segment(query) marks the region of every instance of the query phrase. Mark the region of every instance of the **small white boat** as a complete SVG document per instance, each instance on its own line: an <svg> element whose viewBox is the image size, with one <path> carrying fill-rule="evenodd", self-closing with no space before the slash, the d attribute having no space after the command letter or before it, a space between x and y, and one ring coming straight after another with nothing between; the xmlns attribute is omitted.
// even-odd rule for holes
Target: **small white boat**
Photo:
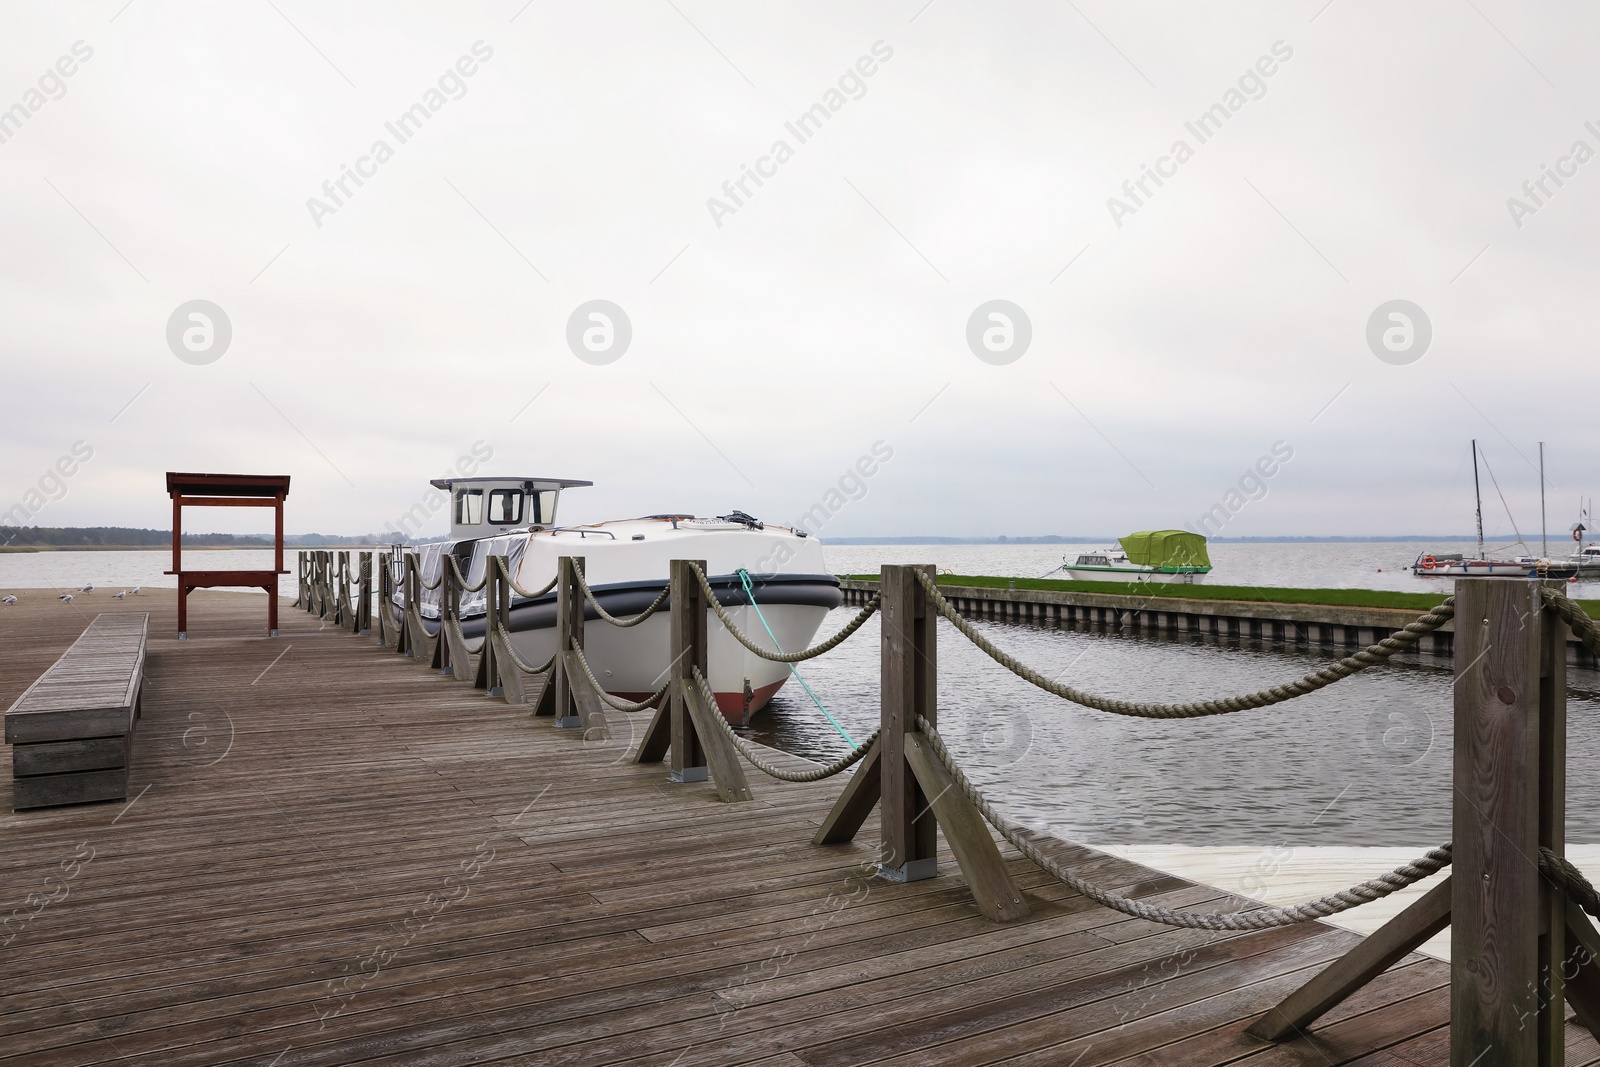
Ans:
<svg viewBox="0 0 1600 1067"><path fill-rule="evenodd" d="M1423 553L1414 562L1412 568L1414 574L1421 577L1459 578L1464 577L1538 577L1541 560L1526 555L1503 559L1469 558L1460 553ZM1544 561L1547 567L1551 561Z"/></svg>
<svg viewBox="0 0 1600 1067"><path fill-rule="evenodd" d="M740 512L713 518L659 515L574 526L554 525L560 490L593 484L587 481L541 478L457 478L431 482L450 496L453 521L448 539L417 546L424 583L432 584L441 573L444 553L454 555L469 585L483 577L490 555L506 555L517 584L533 592L555 578L559 556L584 556L586 581L599 603L613 616L628 617L648 607L666 587L671 559L705 560L709 582L737 628L765 646L793 652L809 646L828 611L843 603L838 579L826 570L819 540L799 530L766 524ZM592 605L585 605L585 654L603 687L624 700L643 700L665 681L669 660L669 611L662 610L637 626L619 629L600 620ZM708 680L725 717L743 726L787 681L789 668L749 653L714 617L708 620ZM509 611L511 640L519 656L531 663L543 663L555 651L556 592L534 598L513 595ZM462 594L462 634L475 642L485 630L485 593ZM430 634L438 631L440 590L423 591L419 611Z"/></svg>
<svg viewBox="0 0 1600 1067"><path fill-rule="evenodd" d="M1080 554L1074 562L1064 563L1063 567L1073 579L1087 581L1145 582L1195 584L1202 582L1212 569L1206 546L1206 539L1201 535L1179 530L1138 531L1120 539L1116 549L1095 550Z"/></svg>

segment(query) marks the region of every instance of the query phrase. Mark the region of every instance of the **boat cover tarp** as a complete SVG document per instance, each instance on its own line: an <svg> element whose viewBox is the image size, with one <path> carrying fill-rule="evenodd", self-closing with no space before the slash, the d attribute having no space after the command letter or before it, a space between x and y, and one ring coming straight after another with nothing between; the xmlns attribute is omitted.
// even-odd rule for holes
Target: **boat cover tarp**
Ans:
<svg viewBox="0 0 1600 1067"><path fill-rule="evenodd" d="M1201 535L1179 530L1137 531L1118 540L1131 563L1142 566L1159 567L1211 567L1205 538Z"/></svg>

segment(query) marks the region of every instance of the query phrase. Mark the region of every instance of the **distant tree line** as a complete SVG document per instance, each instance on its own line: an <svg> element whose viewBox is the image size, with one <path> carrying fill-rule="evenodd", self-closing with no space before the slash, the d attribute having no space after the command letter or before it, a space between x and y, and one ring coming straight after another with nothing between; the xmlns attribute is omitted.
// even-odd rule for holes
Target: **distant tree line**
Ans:
<svg viewBox="0 0 1600 1067"><path fill-rule="evenodd" d="M60 528L0 526L0 545L16 547L140 547L171 546L171 530L113 527ZM184 533L182 537L182 545L200 547L270 547L273 543L270 535L242 535L215 533ZM342 536L311 533L285 536L285 545L369 545L391 543L393 535Z"/></svg>

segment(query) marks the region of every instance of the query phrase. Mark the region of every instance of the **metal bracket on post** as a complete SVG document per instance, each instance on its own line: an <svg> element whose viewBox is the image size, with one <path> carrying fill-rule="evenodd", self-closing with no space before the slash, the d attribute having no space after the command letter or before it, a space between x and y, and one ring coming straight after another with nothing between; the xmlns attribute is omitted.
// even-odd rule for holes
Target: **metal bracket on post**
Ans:
<svg viewBox="0 0 1600 1067"><path fill-rule="evenodd" d="M576 573L585 573L585 557L562 556L558 558L557 607L557 652L552 668L552 681L555 706L554 726L581 729L585 725L573 691L573 681L567 668L566 653L574 647L582 648L584 641L584 599L576 581Z"/></svg>

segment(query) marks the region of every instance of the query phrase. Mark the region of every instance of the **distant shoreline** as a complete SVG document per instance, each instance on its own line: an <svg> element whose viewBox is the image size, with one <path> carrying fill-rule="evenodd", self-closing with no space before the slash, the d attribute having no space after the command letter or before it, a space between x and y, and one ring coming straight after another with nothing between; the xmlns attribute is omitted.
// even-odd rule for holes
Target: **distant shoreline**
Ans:
<svg viewBox="0 0 1600 1067"><path fill-rule="evenodd" d="M830 545L1002 545L1113 544L1119 539L1115 536L1099 537L1053 536L970 538L921 536L869 538L823 538L824 543ZM1213 544L1286 543L1422 543L1457 542L1476 543L1476 535L1310 536L1286 536L1212 537L1207 540ZM1514 538L1486 536L1486 543L1514 543Z"/></svg>

